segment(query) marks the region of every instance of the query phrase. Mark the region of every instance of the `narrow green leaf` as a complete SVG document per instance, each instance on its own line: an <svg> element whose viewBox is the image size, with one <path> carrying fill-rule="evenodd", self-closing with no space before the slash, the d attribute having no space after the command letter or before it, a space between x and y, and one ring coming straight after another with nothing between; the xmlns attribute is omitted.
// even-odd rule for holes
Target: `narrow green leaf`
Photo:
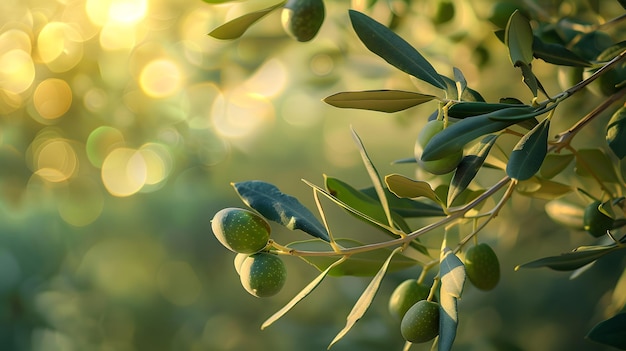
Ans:
<svg viewBox="0 0 626 351"><path fill-rule="evenodd" d="M548 154L546 158L539 171L542 177L550 179L559 174L568 166L575 157L573 154Z"/></svg>
<svg viewBox="0 0 626 351"><path fill-rule="evenodd" d="M227 40L230 39L235 39L240 37L245 33L247 29L259 20L275 10L282 7L285 3L284 1L267 8L243 15L243 16L236 18L216 28L208 34L217 39ZM219 1L214 3L227 2L225 1ZM207 2L213 2L210 0L203 0Z"/></svg>
<svg viewBox="0 0 626 351"><path fill-rule="evenodd" d="M554 43L545 43L539 36L534 36L532 45L534 56L549 63L562 66L581 67L587 67L591 65L587 60L560 44Z"/></svg>
<svg viewBox="0 0 626 351"><path fill-rule="evenodd" d="M509 108L513 108L526 107L529 112L536 110L531 106L527 105L523 105L504 103L471 102L460 102L453 105L448 109L448 113L450 117L461 119L468 117L472 117L485 114L496 111Z"/></svg>
<svg viewBox="0 0 626 351"><path fill-rule="evenodd" d="M381 203L374 198L367 195L354 188L348 184L336 178L325 176L325 186L329 193L346 204L355 209L382 223L386 223L386 216ZM411 231L409 227L402 217L392 211L390 211L394 222L403 232L408 233Z"/></svg>
<svg viewBox="0 0 626 351"><path fill-rule="evenodd" d="M580 248L578 250L562 254L563 255L546 257L517 266L516 271L520 268L538 268L545 267L559 271L571 271L584 266L614 251L625 248L626 246L621 246L611 245L609 246L595 246Z"/></svg>
<svg viewBox="0 0 626 351"><path fill-rule="evenodd" d="M380 202L384 211L389 226L393 226L393 221L382 182L379 174L368 155L362 142L360 138L354 129L351 129L352 133L353 139L357 145L361 155L362 160L378 196Z"/></svg>
<svg viewBox="0 0 626 351"><path fill-rule="evenodd" d="M511 178L519 180L525 180L531 178L534 174L538 172L544 159L547 154L548 138L550 119L546 118L536 127L524 136L517 144L511 153L509 161L507 164L506 172Z"/></svg>
<svg viewBox="0 0 626 351"><path fill-rule="evenodd" d="M460 260L449 248L445 247L441 252L440 267L440 271L441 283L439 299L440 309L440 321L438 347L438 351L450 351L456 336L458 322L458 316L457 301L461 296L466 278L465 269L464 265Z"/></svg>
<svg viewBox="0 0 626 351"><path fill-rule="evenodd" d="M592 177L591 172L603 182L616 183L620 182L615 171L614 165L610 158L600 149L580 149L576 154L576 166L575 171L578 175L586 177Z"/></svg>
<svg viewBox="0 0 626 351"><path fill-rule="evenodd" d="M588 333L586 337L591 340L603 344L618 348L619 349L626 350L626 313L621 313L599 323Z"/></svg>
<svg viewBox="0 0 626 351"><path fill-rule="evenodd" d="M608 144L613 153L620 159L626 158L626 107L620 107L612 116L607 125L606 138Z"/></svg>
<svg viewBox="0 0 626 351"><path fill-rule="evenodd" d="M529 66L533 58L533 32L529 20L517 9L510 17L505 30L505 43L509 50L510 59L514 66L518 66L522 63Z"/></svg>
<svg viewBox="0 0 626 351"><path fill-rule="evenodd" d="M520 68L522 73L523 81L527 86L530 90L534 97L537 97L537 95L539 87L539 83L530 66L524 63L517 64Z"/></svg>
<svg viewBox="0 0 626 351"><path fill-rule="evenodd" d="M491 134L486 136L478 143L471 150L462 160L455 171L448 191L447 202L449 206L453 203L456 198L466 189L475 177L477 173L484 163L492 147L496 142L498 135Z"/></svg>
<svg viewBox="0 0 626 351"><path fill-rule="evenodd" d="M334 267L343 263L345 259L345 256L340 259L336 260L323 271L313 280L295 296L282 308L270 317L265 321L263 323L261 327L262 330L268 327L279 319L292 309L292 308L310 294L322 281L329 273Z"/></svg>
<svg viewBox="0 0 626 351"><path fill-rule="evenodd" d="M241 182L232 184L238 194L246 204L257 211L267 219L278 223L292 230L298 229L323 240L329 241L328 233L322 223L303 205L294 197L283 193L274 185L269 183L257 180Z"/></svg>
<svg viewBox="0 0 626 351"><path fill-rule="evenodd" d="M466 79L461 70L456 67L453 67L454 81L455 79L456 84L458 100L462 100L462 96L465 91L467 87L467 83Z"/></svg>
<svg viewBox="0 0 626 351"><path fill-rule="evenodd" d="M388 28L364 14L354 10L349 10L349 15L354 29L359 38L368 49L382 58L395 67L402 71L441 89L445 89L446 85L431 64L414 48L407 42Z"/></svg>
<svg viewBox="0 0 626 351"><path fill-rule="evenodd" d="M403 248L401 247L394 249L369 284L355 304L353 308L347 317L347 321L346 325L337 335L329 345L328 348L332 347L336 342L343 338L362 317L370 306L375 296L386 273L392 258L397 253Z"/></svg>
<svg viewBox="0 0 626 351"><path fill-rule="evenodd" d="M344 108L363 109L391 113L401 111L435 99L435 96L406 91L392 90L372 90L370 91L340 92L323 99L323 101L335 107Z"/></svg>
<svg viewBox="0 0 626 351"><path fill-rule="evenodd" d="M385 176L385 181L390 191L400 198L412 198L425 197L437 203L443 203L432 188L428 182L414 180L399 174L393 174Z"/></svg>
<svg viewBox="0 0 626 351"><path fill-rule="evenodd" d="M387 197L391 210L406 218L432 217L445 216L445 213L442 208L438 205L408 198L401 198L392 193L387 187L386 190ZM371 197L376 196L375 190L372 186L364 189L360 189L361 192Z"/></svg>
<svg viewBox="0 0 626 351"><path fill-rule="evenodd" d="M456 152L462 151L466 144L484 135L500 131L518 122L514 120L492 120L493 114L501 114L507 112L516 113L508 111L517 108L509 108L469 118L463 119L449 126L432 138L423 150L421 158L424 161L429 161L439 159Z"/></svg>
<svg viewBox="0 0 626 351"><path fill-rule="evenodd" d="M536 177L532 177L526 180L520 181L516 188L516 191L521 194L535 198L546 200L553 200L565 195L573 191L573 187L550 180Z"/></svg>
<svg viewBox="0 0 626 351"><path fill-rule="evenodd" d="M489 114L490 118L494 120L505 120L519 122L525 121L533 118L547 112L545 109L538 109L530 107L514 107L512 108L499 110Z"/></svg>
<svg viewBox="0 0 626 351"><path fill-rule="evenodd" d="M340 277L341 276L374 276L378 271L382 262L384 262L392 250L385 248L350 255L346 261L332 269L329 273L330 276ZM288 244L288 248L304 251L327 252L333 252L332 248L328 243L318 239L299 241ZM321 271L325 270L337 260L336 256L301 256L300 258ZM390 272L397 271L412 267L420 263L419 262L404 255L396 254L391 262L388 269ZM336 241L338 245L344 248L350 248L363 246L364 244L356 240L344 238L341 238Z"/></svg>

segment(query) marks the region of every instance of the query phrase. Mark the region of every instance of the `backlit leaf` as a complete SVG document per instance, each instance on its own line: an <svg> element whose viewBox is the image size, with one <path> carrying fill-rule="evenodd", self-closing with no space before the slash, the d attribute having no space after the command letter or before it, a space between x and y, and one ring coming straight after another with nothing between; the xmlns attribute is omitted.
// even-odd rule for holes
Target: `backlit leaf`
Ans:
<svg viewBox="0 0 626 351"><path fill-rule="evenodd" d="M608 144L613 153L620 159L626 158L626 107L620 107L612 116L607 125L606 138Z"/></svg>
<svg viewBox="0 0 626 351"><path fill-rule="evenodd" d="M511 153L509 161L507 165L506 172L511 178L519 180L525 180L531 178L534 174L538 172L547 153L548 137L550 119L546 118L537 126L523 137L517 144Z"/></svg>
<svg viewBox="0 0 626 351"><path fill-rule="evenodd" d="M267 219L278 223L292 230L298 229L323 240L329 241L328 233L322 223L303 205L294 197L283 193L274 185L269 183L257 180L241 182L232 184L238 194L246 204L257 211Z"/></svg>
<svg viewBox="0 0 626 351"><path fill-rule="evenodd" d="M576 163L575 172L579 175L586 177L592 177L591 172L603 182L618 183L619 180L615 171L613 162L611 160L601 149L579 149L576 155Z"/></svg>
<svg viewBox="0 0 626 351"><path fill-rule="evenodd" d="M542 177L549 179L561 173L571 162L574 158L574 154L548 154L546 158L539 171Z"/></svg>
<svg viewBox="0 0 626 351"><path fill-rule="evenodd" d="M442 208L438 205L408 198L401 198L392 193L386 188L387 197L390 209L405 218L431 217L444 216L446 215ZM376 196L375 190L371 187L359 190L370 197Z"/></svg>
<svg viewBox="0 0 626 351"><path fill-rule="evenodd" d="M533 40L534 38L531 25L528 19L517 9L510 17L505 30L505 43L509 50L510 59L514 66L518 66L522 63L529 66L533 58Z"/></svg>
<svg viewBox="0 0 626 351"><path fill-rule="evenodd" d="M584 266L614 251L625 248L626 246L609 245L611 246L594 246L579 248L578 250L562 254L558 256L552 256L543 258L517 266L516 270L520 268L538 268L545 267L560 271L571 271Z"/></svg>
<svg viewBox="0 0 626 351"><path fill-rule="evenodd" d="M397 174L392 174L385 177L385 181L390 191L402 198L412 198L425 197L437 203L442 203L441 199L436 194L430 185L430 184L424 181L419 181Z"/></svg>
<svg viewBox="0 0 626 351"><path fill-rule="evenodd" d="M241 37L247 29L259 20L275 10L282 7L286 1L284 1L275 5L261 10L246 14L240 17L234 19L216 28L208 34L215 38L224 40L231 39L235 39ZM203 0L207 2L218 3L225 2L227 1L219 1L215 2L210 0Z"/></svg>
<svg viewBox="0 0 626 351"><path fill-rule="evenodd" d="M407 42L388 28L364 14L354 10L349 10L349 15L354 29L360 39L368 49L382 58L395 67L402 71L441 89L445 89L446 85L431 64L414 48Z"/></svg>
<svg viewBox="0 0 626 351"><path fill-rule="evenodd" d="M347 321L346 325L337 335L330 344L328 348L329 348L346 335L351 329L363 316L371 304L377 292L390 264L391 260L395 254L399 252L403 248L399 247L392 251L387 259L380 268L379 270L355 304L347 317Z"/></svg>
<svg viewBox="0 0 626 351"><path fill-rule="evenodd" d="M458 316L457 301L461 296L466 278L465 268L460 259L447 247L441 251L440 268L440 273L441 283L439 299L440 309L440 321L438 347L438 351L450 351L456 336L458 322Z"/></svg>
<svg viewBox="0 0 626 351"><path fill-rule="evenodd" d="M561 200L553 200L545 204L545 212L551 219L560 224L577 230L583 230L583 222L584 208L578 205Z"/></svg>
<svg viewBox="0 0 626 351"><path fill-rule="evenodd" d="M432 100L435 98L434 96L412 92L395 90L373 90L369 91L342 92L326 97L323 101L335 107L344 108L363 109L391 113L401 111Z"/></svg>

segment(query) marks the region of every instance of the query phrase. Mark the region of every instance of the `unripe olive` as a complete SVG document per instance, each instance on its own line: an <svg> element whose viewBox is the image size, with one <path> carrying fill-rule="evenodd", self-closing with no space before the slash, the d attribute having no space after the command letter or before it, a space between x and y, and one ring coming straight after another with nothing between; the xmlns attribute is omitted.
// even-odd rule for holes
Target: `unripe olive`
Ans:
<svg viewBox="0 0 626 351"><path fill-rule="evenodd" d="M407 311L402 320L401 325L401 333L405 340L414 343L421 343L429 341L436 337L439 333L439 319L440 313L438 304L434 302L425 300L420 300Z"/></svg>
<svg viewBox="0 0 626 351"><path fill-rule="evenodd" d="M274 295L280 291L284 285L286 280L286 268L281 258L274 254L266 252L259 252L246 258L241 265L239 271L241 284L250 294L256 297L268 297Z"/></svg>
<svg viewBox="0 0 626 351"><path fill-rule="evenodd" d="M444 122L440 120L431 120L424 126L418 135L415 147L415 156L418 163L423 169L433 174L439 175L446 174L454 170L458 165L462 159L463 155L462 151L455 152L440 159L428 161L422 161L421 158L422 151L428 143L433 137L444 129Z"/></svg>
<svg viewBox="0 0 626 351"><path fill-rule="evenodd" d="M399 284L390 296L388 307L390 314L399 320L401 320L409 308L413 306L417 301L424 300L428 297L430 291L430 287L420 284L414 279L408 279Z"/></svg>
<svg viewBox="0 0 626 351"><path fill-rule="evenodd" d="M480 244L470 247L465 254L465 263L466 275L472 284L479 289L487 291L493 289L498 283L500 279L500 266L497 256L491 247L485 243L480 243Z"/></svg>
<svg viewBox="0 0 626 351"><path fill-rule="evenodd" d="M251 211L239 208L225 208L216 213L211 222L212 229L215 236L225 247L234 252L249 254L255 253L263 249L267 244L269 239L271 228L265 219Z"/></svg>
<svg viewBox="0 0 626 351"><path fill-rule="evenodd" d="M583 226L586 231L590 234L595 237L600 237L606 234L607 231L613 229L614 220L599 210L599 208L602 203L599 201L594 201L586 207L584 212L583 219Z"/></svg>
<svg viewBox="0 0 626 351"><path fill-rule="evenodd" d="M309 41L314 38L323 23L325 15L325 8L322 0L288 0L282 11L281 20L285 32L297 40L301 42Z"/></svg>

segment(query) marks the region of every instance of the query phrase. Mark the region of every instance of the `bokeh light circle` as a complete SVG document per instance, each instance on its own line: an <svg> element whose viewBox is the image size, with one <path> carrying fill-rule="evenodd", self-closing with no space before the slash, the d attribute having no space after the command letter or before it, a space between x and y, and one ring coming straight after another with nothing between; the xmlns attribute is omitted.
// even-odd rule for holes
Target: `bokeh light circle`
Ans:
<svg viewBox="0 0 626 351"><path fill-rule="evenodd" d="M138 192L145 185L147 178L147 166L145 161L141 154L137 150L128 148L117 148L110 153L105 159L102 165L101 174L102 180L105 187L109 193L115 196L122 197L130 196Z"/></svg>
<svg viewBox="0 0 626 351"><path fill-rule="evenodd" d="M66 140L58 138L47 141L42 146L38 148L35 160L36 169L35 174L51 182L61 182L70 179L78 170L78 158L76 152L70 143Z"/></svg>
<svg viewBox="0 0 626 351"><path fill-rule="evenodd" d="M32 85L35 77L35 66L29 53L19 49L15 49L7 52L0 56L0 88L10 93L17 94L24 92Z"/></svg>
<svg viewBox="0 0 626 351"><path fill-rule="evenodd" d="M101 167L107 155L116 148L124 146L125 142L125 139L121 131L115 128L107 126L100 126L92 131L89 136L86 143L86 150L87 156L91 164L97 168Z"/></svg>
<svg viewBox="0 0 626 351"><path fill-rule="evenodd" d="M50 78L40 82L35 91L33 97L33 102L36 110L40 116L47 120L54 120L64 115L69 109L72 103L72 91L68 83L61 79L54 78Z"/></svg>
<svg viewBox="0 0 626 351"><path fill-rule="evenodd" d="M39 34L37 41L38 54L40 58L49 68L52 72L65 72L73 68L80 62L83 57L83 43L84 39L80 33L70 25L62 22L50 22L44 26Z"/></svg>
<svg viewBox="0 0 626 351"><path fill-rule="evenodd" d="M139 83L143 91L149 96L155 98L163 98L171 96L178 92L182 85L182 72L177 64L167 59L156 59L145 65L140 74L139 79Z"/></svg>

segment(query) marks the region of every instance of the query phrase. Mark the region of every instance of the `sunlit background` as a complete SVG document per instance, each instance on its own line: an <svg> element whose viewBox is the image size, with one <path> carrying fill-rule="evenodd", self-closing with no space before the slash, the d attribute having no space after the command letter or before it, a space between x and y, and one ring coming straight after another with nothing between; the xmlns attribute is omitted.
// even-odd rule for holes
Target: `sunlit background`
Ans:
<svg viewBox="0 0 626 351"><path fill-rule="evenodd" d="M313 208L312 194L301 178L320 184L325 173L364 187L369 183L350 135L350 125L359 133L382 174L394 172L415 175L415 166L391 166L391 161L411 156L415 137L435 105L422 106L394 115L334 109L319 100L338 91L391 88L425 91L423 87L366 50L348 26L347 8L364 9L364 1L326 1L328 18L314 42L305 44L293 42L282 30L279 11L258 22L238 41L219 41L206 34L227 20L277 2L262 0L212 6L198 0L3 0L0 4L0 308L0 350L120 350L323 350L342 326L346 315L368 280L349 278L328 281L281 322L262 332L260 323L285 303L317 273L296 258L288 261L288 286L274 298L259 301L241 288L232 264L233 255L220 246L211 234L209 220L221 207L243 206L229 183L256 178L271 182ZM463 302L459 350L588 350L578 339L601 315L593 302L608 283L569 282L565 276L549 272L512 273L513 266L531 258L521 249L502 259L506 274L500 288L490 295L471 290ZM436 26L431 20L436 13L435 1L413 1L411 22L401 24L397 30L431 60L440 72L451 75L453 65L462 69L471 85L492 101L506 94L529 98L503 47L492 34L495 27L487 21L491 0L468 3L458 1L453 20ZM400 350L402 343L398 326L386 313L386 297L400 280L418 274L413 271L390 275L370 312L334 350ZM526 216L518 216L490 230L504 248L546 246L536 250L549 255L569 248L570 233L545 220L523 225L525 230L554 233L546 240L518 231ZM336 232L357 235L369 229L337 211ZM535 70L546 78L545 87L557 92L556 73L539 61ZM278 241L305 239L303 234L274 227ZM383 22L391 18L388 4L379 4L369 13ZM523 198L514 205L530 217L533 204ZM560 319L579 307L581 322ZM403 1L390 1L392 6L407 7Z"/></svg>

